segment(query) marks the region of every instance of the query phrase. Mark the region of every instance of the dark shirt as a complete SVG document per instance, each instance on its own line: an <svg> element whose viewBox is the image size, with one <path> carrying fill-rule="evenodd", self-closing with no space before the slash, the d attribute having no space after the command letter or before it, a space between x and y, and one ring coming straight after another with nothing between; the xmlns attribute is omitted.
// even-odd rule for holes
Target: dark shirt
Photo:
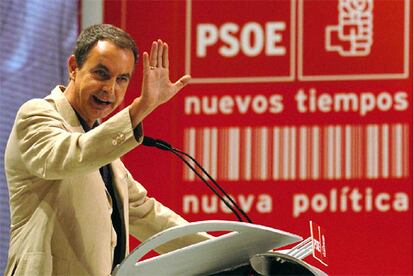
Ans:
<svg viewBox="0 0 414 276"><path fill-rule="evenodd" d="M114 251L113 268L117 265L121 263L125 256L126 246L126 239L125 226L123 216L123 207L121 202L119 198L118 192L115 188L112 181L112 175L110 163L106 165L102 166L99 170L107 190L111 196L112 202L113 211L111 217L113 226L116 232L117 236L117 243ZM85 132L87 132L96 127L100 124L96 121L91 129L86 122L80 115L76 113L77 116ZM134 134L139 134L142 132L137 132L138 127L134 130Z"/></svg>

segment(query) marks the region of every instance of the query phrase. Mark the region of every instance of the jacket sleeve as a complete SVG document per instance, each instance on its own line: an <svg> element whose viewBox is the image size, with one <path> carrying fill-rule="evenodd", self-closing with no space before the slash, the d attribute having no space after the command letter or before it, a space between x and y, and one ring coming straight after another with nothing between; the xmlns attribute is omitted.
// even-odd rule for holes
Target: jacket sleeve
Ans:
<svg viewBox="0 0 414 276"><path fill-rule="evenodd" d="M139 144L134 136L128 108L124 109L99 126L86 133L79 133L70 131L67 124L59 113L54 109L52 105L45 100L39 99L34 99L24 104L20 109L16 118L14 129L18 142L18 148L22 157L23 162L26 167L32 174L45 179L61 179L90 172L118 158Z"/></svg>
<svg viewBox="0 0 414 276"><path fill-rule="evenodd" d="M126 175L128 184L129 204L129 227L130 233L136 237L139 241L144 241L153 235L166 229L176 226L187 224L190 223L176 213L153 198L147 197L147 191L140 183L134 180L129 172L125 169L127 173ZM214 237L206 233L198 233L193 235L189 235L182 238L176 239L163 245L155 250L159 253L165 253L193 244L213 238Z"/></svg>

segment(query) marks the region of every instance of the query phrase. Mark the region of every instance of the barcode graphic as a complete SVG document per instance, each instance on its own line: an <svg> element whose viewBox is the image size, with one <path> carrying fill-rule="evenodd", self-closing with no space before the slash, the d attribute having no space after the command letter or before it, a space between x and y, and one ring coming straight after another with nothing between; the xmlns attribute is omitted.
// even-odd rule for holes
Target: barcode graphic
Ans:
<svg viewBox="0 0 414 276"><path fill-rule="evenodd" d="M372 179L403 178L409 176L409 155L410 149L409 124L371 124L367 125L294 126L270 127L236 127L218 128L214 127L188 128L184 130L184 150L195 157L214 178L219 180L236 181L296 180L341 179ZM184 180L194 181L196 176L189 169L184 168Z"/></svg>

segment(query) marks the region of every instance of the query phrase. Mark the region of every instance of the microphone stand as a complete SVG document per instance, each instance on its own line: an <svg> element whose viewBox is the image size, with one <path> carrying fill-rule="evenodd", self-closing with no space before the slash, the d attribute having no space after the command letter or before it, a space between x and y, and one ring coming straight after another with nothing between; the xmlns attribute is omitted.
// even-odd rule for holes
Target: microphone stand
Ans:
<svg viewBox="0 0 414 276"><path fill-rule="evenodd" d="M240 214L243 216L247 222L252 223L251 219L247 215L228 194L224 190L192 156L180 150L173 147L168 143L164 141L159 139L155 139L144 135L143 145L151 147L155 147L162 150L170 151L184 162L207 186L213 193L217 195L222 202L233 212L240 222L243 222L243 220L240 215ZM225 198L221 195L219 193L195 168L195 167L190 164L189 161L184 158L185 156L194 162L199 169L203 172L214 185L218 189L222 192ZM239 214L233 207L233 206L241 213ZM232 202L232 207L228 201Z"/></svg>

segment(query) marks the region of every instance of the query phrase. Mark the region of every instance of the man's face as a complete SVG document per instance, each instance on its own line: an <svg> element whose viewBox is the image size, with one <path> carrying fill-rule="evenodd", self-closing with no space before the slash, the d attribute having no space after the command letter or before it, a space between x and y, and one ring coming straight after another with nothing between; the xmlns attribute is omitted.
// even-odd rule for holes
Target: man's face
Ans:
<svg viewBox="0 0 414 276"><path fill-rule="evenodd" d="M72 95L68 95L68 99L72 106L86 121L90 126L98 119L102 118L110 114L123 100L131 77L134 69L134 59L133 52L129 49L123 49L118 47L110 41L98 41L96 45L91 49L83 65L79 68L73 58L69 60L69 66L71 71L71 77L74 84L74 89Z"/></svg>

